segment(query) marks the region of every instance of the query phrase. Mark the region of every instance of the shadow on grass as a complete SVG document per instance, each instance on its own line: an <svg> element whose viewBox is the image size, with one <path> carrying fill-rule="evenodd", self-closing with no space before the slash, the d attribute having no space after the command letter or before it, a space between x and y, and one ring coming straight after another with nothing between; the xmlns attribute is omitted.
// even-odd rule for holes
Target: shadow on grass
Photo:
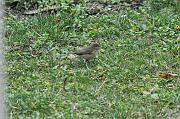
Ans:
<svg viewBox="0 0 180 119"><path fill-rule="evenodd" d="M96 59L94 59L90 61L86 62L86 61L82 59L77 59L79 60L72 61L70 65L70 68L77 69L90 69L95 68L98 63L98 60Z"/></svg>

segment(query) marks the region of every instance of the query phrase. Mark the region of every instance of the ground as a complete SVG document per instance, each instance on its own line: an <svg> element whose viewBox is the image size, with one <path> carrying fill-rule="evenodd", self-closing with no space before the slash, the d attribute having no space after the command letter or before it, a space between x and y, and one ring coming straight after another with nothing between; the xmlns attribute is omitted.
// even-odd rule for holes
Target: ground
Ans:
<svg viewBox="0 0 180 119"><path fill-rule="evenodd" d="M178 118L180 106L180 90L179 77L164 79L158 76L162 73L172 73L180 75L180 39L178 39L179 33L179 18L180 14L172 6L168 6L162 9L155 11L145 4L135 9L130 7L124 10L112 11L107 14L89 14L85 13L78 7L72 8L72 11L63 10L54 14L38 14L22 19L12 14L6 17L7 31L6 35L7 39L8 51L6 55L6 59L8 63L8 70L9 75L8 86L8 103L10 116L14 118L33 118L37 117L42 118L93 118L97 119L104 118L118 118L127 119L146 118L151 119L158 118L162 119L167 118ZM86 64L87 63L71 54L81 45L88 45L94 40L100 41L101 50L97 58Z"/></svg>

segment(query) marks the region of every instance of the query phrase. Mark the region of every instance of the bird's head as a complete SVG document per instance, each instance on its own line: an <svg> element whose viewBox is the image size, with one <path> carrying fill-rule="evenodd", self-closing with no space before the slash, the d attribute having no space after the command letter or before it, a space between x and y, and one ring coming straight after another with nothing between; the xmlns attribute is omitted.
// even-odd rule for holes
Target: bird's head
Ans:
<svg viewBox="0 0 180 119"><path fill-rule="evenodd" d="M95 50L99 50L100 48L100 44L99 44L95 42L91 44L91 48Z"/></svg>

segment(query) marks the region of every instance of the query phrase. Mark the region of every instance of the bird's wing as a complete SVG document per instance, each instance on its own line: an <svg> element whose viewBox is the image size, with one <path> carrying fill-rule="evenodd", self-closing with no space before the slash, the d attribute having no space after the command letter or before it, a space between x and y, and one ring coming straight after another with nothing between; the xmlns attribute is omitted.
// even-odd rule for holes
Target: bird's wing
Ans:
<svg viewBox="0 0 180 119"><path fill-rule="evenodd" d="M82 49L76 52L75 53L75 54L80 55L88 54L92 54L93 52L91 49L87 48L83 49Z"/></svg>

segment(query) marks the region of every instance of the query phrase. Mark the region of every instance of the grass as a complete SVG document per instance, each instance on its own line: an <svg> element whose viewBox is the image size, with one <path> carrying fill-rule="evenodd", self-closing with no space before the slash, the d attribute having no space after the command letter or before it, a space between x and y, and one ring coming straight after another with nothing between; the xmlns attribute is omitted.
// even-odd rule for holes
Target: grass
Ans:
<svg viewBox="0 0 180 119"><path fill-rule="evenodd" d="M74 16L64 13L46 16L42 15L35 16L24 20L17 20L15 16L10 16L6 18L7 28L7 36L8 52L6 56L8 63L9 80L8 81L8 98L9 114L11 118L60 118L64 119L73 118L87 118L91 119L110 118L130 119L142 118L153 119L158 118L162 119L167 118L174 118L179 116L180 97L179 92L180 91L179 78L175 79L161 79L157 74L162 73L171 72L180 75L180 62L179 46L180 40L177 39L179 32L175 27L179 25L179 14L173 12L173 8L166 8L157 12L149 11L148 8L141 8L138 10L129 10L107 15L85 17L80 15ZM75 51L79 44L88 45L92 39L98 40L101 44L102 49L98 57L88 64L89 69L85 66L85 62L80 59L72 57L71 52ZM66 91L63 90L64 80L67 78Z"/></svg>

